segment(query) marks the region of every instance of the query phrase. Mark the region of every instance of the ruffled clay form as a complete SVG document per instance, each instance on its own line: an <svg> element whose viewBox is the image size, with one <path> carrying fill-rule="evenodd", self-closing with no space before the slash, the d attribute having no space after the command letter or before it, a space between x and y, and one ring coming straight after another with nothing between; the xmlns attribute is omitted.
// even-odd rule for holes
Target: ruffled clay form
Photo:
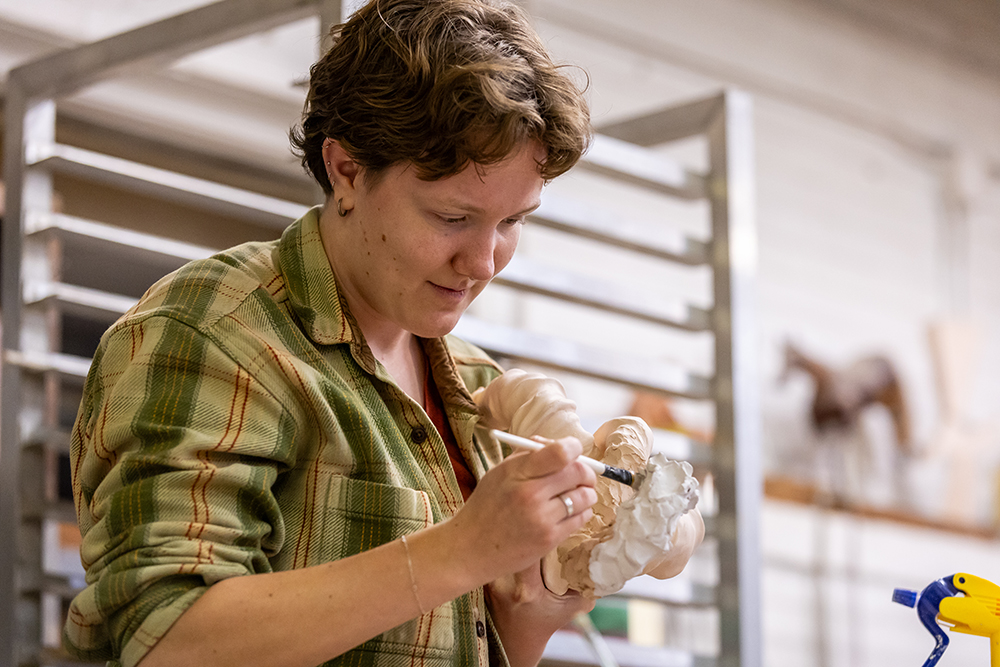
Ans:
<svg viewBox="0 0 1000 667"><path fill-rule="evenodd" d="M572 436L580 440L587 454L593 447L594 437L581 426L576 410L576 404L566 396L564 388L558 381L538 373L529 373L519 369L510 369L485 387L479 389L473 395L481 416L480 425L527 437L536 435L551 439Z"/></svg>
<svg viewBox="0 0 1000 667"><path fill-rule="evenodd" d="M596 482L597 499L591 519L543 559L543 575L547 588L561 595L572 589L588 596L602 596L621 589L627 579L646 573L661 577L674 575L666 553L671 547L671 535L680 516L697 503L697 481L692 477L690 464L667 461L661 454L650 459L652 433L644 421L635 417L621 417L605 422L593 436L581 427L574 402L567 398L560 382L541 374L512 369L472 396L480 409L482 426L504 430L525 437L536 435L554 439L573 435L581 441L586 455L618 468L642 472L650 461L645 480L638 490L601 477Z"/></svg>
<svg viewBox="0 0 1000 667"><path fill-rule="evenodd" d="M698 499L698 483L692 475L690 463L667 460L662 454L655 454L649 459L645 477L634 496L620 506L610 539L599 544L593 549L589 564L589 573L596 596L600 597L619 591L628 580L644 573L655 574L657 562L670 550L674 531L681 516L696 506Z"/></svg>

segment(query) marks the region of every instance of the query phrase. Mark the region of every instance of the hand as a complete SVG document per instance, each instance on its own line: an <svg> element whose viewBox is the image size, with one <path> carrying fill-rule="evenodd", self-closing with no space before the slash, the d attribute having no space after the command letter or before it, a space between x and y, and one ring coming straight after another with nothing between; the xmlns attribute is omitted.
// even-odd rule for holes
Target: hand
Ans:
<svg viewBox="0 0 1000 667"><path fill-rule="evenodd" d="M596 500L594 472L575 460L582 452L582 444L576 438L564 438L557 441L535 438L547 446L540 451L516 453L488 472L480 481L466 504L448 523L456 538L456 548L464 551L466 564L482 582L487 582L537 565L542 557L588 521L592 514L591 507ZM568 517L564 497L572 501L574 512Z"/></svg>
<svg viewBox="0 0 1000 667"><path fill-rule="evenodd" d="M522 571L502 577L490 583L485 589L487 603L492 617L497 628L511 667L532 667L538 663L548 641L552 634L569 623L576 614L588 612L594 607L595 599L587 598L572 590L560 597L545 588L541 573L541 563L539 562Z"/></svg>

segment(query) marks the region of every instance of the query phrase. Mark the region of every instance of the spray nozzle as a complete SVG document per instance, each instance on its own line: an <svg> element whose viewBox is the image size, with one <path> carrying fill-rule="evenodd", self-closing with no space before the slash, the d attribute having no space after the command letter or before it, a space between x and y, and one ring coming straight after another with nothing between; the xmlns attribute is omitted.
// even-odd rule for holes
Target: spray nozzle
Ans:
<svg viewBox="0 0 1000 667"><path fill-rule="evenodd" d="M918 598L918 592L913 590L897 588L893 592L892 601L911 608L916 606Z"/></svg>
<svg viewBox="0 0 1000 667"><path fill-rule="evenodd" d="M937 621L942 601L947 598L957 595L960 591L954 586L953 575L936 580L923 589L919 595L914 591L906 589L895 589L893 595L893 601L909 607L916 607L918 616L921 622L935 639L935 646L930 655L924 663L923 667L934 667L940 659L949 643L949 638Z"/></svg>

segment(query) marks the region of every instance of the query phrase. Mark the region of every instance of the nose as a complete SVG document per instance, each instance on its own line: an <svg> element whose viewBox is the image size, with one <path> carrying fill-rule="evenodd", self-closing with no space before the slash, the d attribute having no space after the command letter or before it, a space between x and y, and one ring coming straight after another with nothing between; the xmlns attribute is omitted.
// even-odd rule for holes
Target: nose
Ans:
<svg viewBox="0 0 1000 667"><path fill-rule="evenodd" d="M476 230L466 238L453 259L453 268L461 275L477 281L490 281L495 274L497 257L496 257L499 241L497 232L494 228L486 230Z"/></svg>

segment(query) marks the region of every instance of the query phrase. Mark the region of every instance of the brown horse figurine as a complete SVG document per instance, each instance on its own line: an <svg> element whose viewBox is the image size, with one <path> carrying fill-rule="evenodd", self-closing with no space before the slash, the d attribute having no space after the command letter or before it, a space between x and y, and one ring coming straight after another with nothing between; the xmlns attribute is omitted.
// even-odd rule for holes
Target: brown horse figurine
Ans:
<svg viewBox="0 0 1000 667"><path fill-rule="evenodd" d="M878 355L862 358L843 369L835 370L807 356L790 343L786 343L784 377L793 369L802 370L813 378L816 388L812 406L812 424L819 433L832 429L848 429L856 427L861 411L874 404L881 404L888 409L895 429L897 444L901 452L912 453L912 446L909 422L904 397L898 375L892 364L886 357Z"/></svg>

